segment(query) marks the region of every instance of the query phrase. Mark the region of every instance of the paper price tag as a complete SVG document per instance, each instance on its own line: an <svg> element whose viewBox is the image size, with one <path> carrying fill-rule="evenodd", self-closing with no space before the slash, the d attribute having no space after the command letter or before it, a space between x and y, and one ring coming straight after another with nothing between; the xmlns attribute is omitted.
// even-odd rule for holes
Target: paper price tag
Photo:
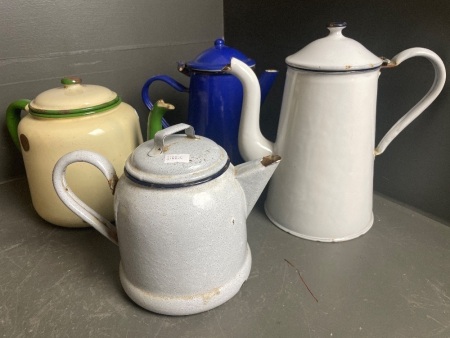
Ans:
<svg viewBox="0 0 450 338"><path fill-rule="evenodd" d="M188 154L166 154L164 159L164 163L188 163L190 158L190 155Z"/></svg>

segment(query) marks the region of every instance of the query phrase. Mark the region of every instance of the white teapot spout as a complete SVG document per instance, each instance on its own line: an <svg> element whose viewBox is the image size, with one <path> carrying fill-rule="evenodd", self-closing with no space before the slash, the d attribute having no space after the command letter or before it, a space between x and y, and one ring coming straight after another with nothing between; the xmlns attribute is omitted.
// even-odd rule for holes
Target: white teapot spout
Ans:
<svg viewBox="0 0 450 338"><path fill-rule="evenodd" d="M277 155L269 155L262 158L262 159L250 161L239 165L235 167L235 177L238 181L245 194L247 210L247 216L248 216L271 177L281 161L281 157Z"/></svg>
<svg viewBox="0 0 450 338"><path fill-rule="evenodd" d="M254 160L273 153L274 144L263 136L260 130L259 124L260 116L261 91L258 79L252 69L243 62L232 57L230 67L225 72L236 76L241 82L243 86L243 100L238 140L239 148L241 156L247 161Z"/></svg>

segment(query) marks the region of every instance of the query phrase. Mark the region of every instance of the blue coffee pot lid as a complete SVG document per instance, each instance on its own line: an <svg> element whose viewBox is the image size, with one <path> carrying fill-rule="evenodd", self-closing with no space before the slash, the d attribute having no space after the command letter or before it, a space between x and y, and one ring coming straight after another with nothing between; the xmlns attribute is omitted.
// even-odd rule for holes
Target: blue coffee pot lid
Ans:
<svg viewBox="0 0 450 338"><path fill-rule="evenodd" d="M230 65L232 57L236 58L245 63L250 67L255 67L255 61L249 58L239 51L235 49L225 45L224 39L220 38L215 40L214 46L204 51L197 56L194 60L190 61L185 64L180 64L180 69L185 67L191 70L203 71L208 72L219 72L223 70L226 66Z"/></svg>

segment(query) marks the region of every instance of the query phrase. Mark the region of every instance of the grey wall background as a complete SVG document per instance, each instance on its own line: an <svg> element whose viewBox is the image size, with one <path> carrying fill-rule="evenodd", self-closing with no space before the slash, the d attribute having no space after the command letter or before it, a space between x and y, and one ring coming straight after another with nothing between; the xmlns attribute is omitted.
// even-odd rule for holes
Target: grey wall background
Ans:
<svg viewBox="0 0 450 338"><path fill-rule="evenodd" d="M140 88L147 78L158 73L168 74L187 84L188 80L176 71L176 61L192 59L201 51L211 46L214 39L225 34L227 44L239 49L257 61L257 72L267 68L278 68L280 75L262 110L261 128L267 137L275 141L285 70L284 59L310 42L327 34L326 22L344 20L349 22L344 34L361 42L375 54L390 57L407 48L417 46L429 48L439 54L450 70L450 2L443 0L411 0L407 2L380 0L359 1L355 0L332 1L284 0L241 1L197 0L184 1L128 0L100 1L62 0L12 1L0 0L0 95L1 117L4 121L4 111L10 102L20 98L33 98L42 91L59 86L59 79L67 75L78 75L87 83L104 85L120 94L124 101L134 106L140 115L143 128L147 112L140 98ZM401 134L375 162L375 190L445 221L450 222L450 103L449 86L447 83L442 94L432 106ZM380 78L377 123L377 143L384 134L428 89L433 79L432 68L426 60L414 59L406 62L396 69L384 71ZM21 158L9 137L3 122L0 132L0 182L24 176L25 172ZM187 101L185 95L177 93L161 84L152 88L152 97L163 98L177 106L176 112L167 117L169 121L178 121L183 118Z"/></svg>
<svg viewBox="0 0 450 338"><path fill-rule="evenodd" d="M30 1L20 0L14 1L0 0L0 111L0 119L4 121L5 111L10 102L23 98L31 99L45 90L60 86L60 78L69 75L81 76L83 83L103 85L115 91L138 111L143 128L146 121L147 110L140 98L140 90L146 79L157 74L168 74L188 85L188 78L177 72L177 61L192 59L200 52L212 45L215 38L223 36L223 5L221 0L115 0L101 1L64 0L56 1L42 0ZM25 175L22 159L9 136L3 121L0 131L0 182ZM151 95L156 99L163 98L176 106L177 110L167 120L178 120L186 109L187 98L162 84L152 86Z"/></svg>
<svg viewBox="0 0 450 338"><path fill-rule="evenodd" d="M415 0L405 1L369 0L365 1L353 0L330 1L326 0L231 1L224 0L225 34L228 44L239 49L256 60L258 71L268 68L280 69L280 76L263 107L261 114L261 127L266 137L275 140L285 76L285 57L294 53L309 43L328 34L326 23L333 21L346 21L348 25L343 34L360 42L375 54L391 58L399 52L410 47L424 47L435 51L443 60L450 71L450 2L443 0ZM417 119L391 143L386 152L375 159L375 190L396 200L417 208L446 222L450 221L450 108L449 84L448 80L440 97ZM382 137L399 118L404 114L427 92L433 81L433 66L424 59L415 58L404 62L399 67L383 71L379 81L376 143L380 141Z"/></svg>

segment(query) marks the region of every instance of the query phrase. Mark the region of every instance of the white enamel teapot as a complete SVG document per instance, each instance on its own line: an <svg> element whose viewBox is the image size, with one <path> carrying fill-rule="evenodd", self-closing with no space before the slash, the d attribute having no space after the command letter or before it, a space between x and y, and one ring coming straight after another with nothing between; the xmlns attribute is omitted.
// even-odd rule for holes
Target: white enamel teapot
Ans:
<svg viewBox="0 0 450 338"><path fill-rule="evenodd" d="M80 150L65 155L56 164L53 174L53 183L58 196L71 210L113 242L118 244L121 256L120 277L123 287L132 300L146 309L159 313L173 315L187 315L209 310L225 302L236 294L249 274L251 266L251 254L247 242L246 219L279 162L281 157L273 155L233 167L224 149L209 139L195 135L192 127L185 124L178 124L157 132L154 139L141 144L130 156L125 164L124 175L118 180L115 170L109 161L97 153ZM105 176L114 195L114 203L116 226L90 208L75 195L67 184L65 176L66 167L75 162L87 162L97 167ZM185 129L186 135L174 134Z"/></svg>
<svg viewBox="0 0 450 338"><path fill-rule="evenodd" d="M329 35L311 43L296 53L286 58L287 72L276 142L272 143L261 134L259 127L259 90L256 80L249 71L235 73L244 83L247 95L247 109L243 110L239 135L239 146L242 157L248 160L275 152L284 158L270 183L265 208L267 214L274 224L293 235L312 240L329 242L350 240L367 232L373 224L372 202L373 196L373 172L375 156L381 154L395 137L433 102L444 86L446 73L442 60L432 51L422 48L407 49L389 60L374 55L359 43L343 35L342 30L346 27L346 23L333 23L328 26ZM430 61L435 70L435 79L428 93L406 114L394 125L375 148L375 128L378 79L382 69L395 67L411 57L423 57Z"/></svg>

